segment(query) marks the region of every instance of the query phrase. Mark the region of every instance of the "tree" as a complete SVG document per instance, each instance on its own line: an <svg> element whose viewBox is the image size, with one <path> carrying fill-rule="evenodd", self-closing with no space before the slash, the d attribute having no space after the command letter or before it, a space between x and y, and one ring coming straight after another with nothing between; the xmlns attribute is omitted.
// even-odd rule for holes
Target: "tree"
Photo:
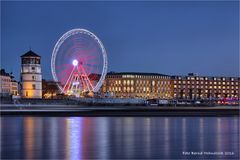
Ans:
<svg viewBox="0 0 240 160"><path fill-rule="evenodd" d="M43 97L48 96L46 95L51 95L51 99L52 99L54 95L58 94L60 92L58 87L58 83L60 82L56 82L51 80L48 81L44 79L42 81L42 91Z"/></svg>

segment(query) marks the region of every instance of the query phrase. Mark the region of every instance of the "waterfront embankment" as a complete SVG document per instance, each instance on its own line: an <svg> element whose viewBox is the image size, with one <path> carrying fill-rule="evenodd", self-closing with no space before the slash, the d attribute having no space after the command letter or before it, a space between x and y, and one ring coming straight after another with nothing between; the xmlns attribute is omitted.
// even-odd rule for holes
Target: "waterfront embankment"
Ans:
<svg viewBox="0 0 240 160"><path fill-rule="evenodd" d="M114 106L97 106L75 105L30 105L24 104L14 105L10 105L4 104L6 105L1 105L1 115L4 116L18 115L47 116L239 116L239 106L217 106L213 107L199 106L198 107L184 106L179 107L179 106L174 107L172 106Z"/></svg>

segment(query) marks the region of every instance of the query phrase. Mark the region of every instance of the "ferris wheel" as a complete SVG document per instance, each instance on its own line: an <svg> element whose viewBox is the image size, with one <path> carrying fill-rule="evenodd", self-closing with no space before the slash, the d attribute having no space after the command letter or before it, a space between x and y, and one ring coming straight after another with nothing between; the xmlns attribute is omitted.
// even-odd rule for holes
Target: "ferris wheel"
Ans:
<svg viewBox="0 0 240 160"><path fill-rule="evenodd" d="M51 63L51 69L53 78L55 82L57 82L59 88L62 93L70 95L80 96L81 93L86 92L98 92L105 78L107 71L107 56L106 51L102 43L98 37L91 32L85 29L72 29L64 34L57 42L55 46L52 54Z"/></svg>

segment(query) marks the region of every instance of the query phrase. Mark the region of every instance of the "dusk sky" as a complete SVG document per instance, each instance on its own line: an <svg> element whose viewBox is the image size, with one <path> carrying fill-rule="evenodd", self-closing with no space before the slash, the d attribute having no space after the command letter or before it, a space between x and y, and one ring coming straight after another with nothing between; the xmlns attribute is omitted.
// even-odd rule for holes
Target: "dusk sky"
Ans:
<svg viewBox="0 0 240 160"><path fill-rule="evenodd" d="M28 51L30 47L35 52L42 56L42 70L44 79L52 79L50 65L52 52L55 44L60 37L66 32L71 29L78 28L84 28L96 34L103 43L108 55L109 71L123 72L127 71L136 72L153 72L172 75L185 75L191 71L200 75L214 76L239 76L239 1L226 2L222 1L206 1L196 2L192 1L152 2L63 2L1 2L1 68L5 68L8 73L12 71L17 80L19 80L20 68L20 56Z"/></svg>

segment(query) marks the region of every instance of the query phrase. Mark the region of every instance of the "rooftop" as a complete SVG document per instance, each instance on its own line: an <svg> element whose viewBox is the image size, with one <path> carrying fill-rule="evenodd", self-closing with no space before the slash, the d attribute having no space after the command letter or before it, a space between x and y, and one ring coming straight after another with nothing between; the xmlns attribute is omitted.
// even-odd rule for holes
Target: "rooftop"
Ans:
<svg viewBox="0 0 240 160"><path fill-rule="evenodd" d="M140 75L155 76L168 76L168 75L156 73L151 73L137 72L108 72L107 75Z"/></svg>
<svg viewBox="0 0 240 160"><path fill-rule="evenodd" d="M10 76L10 74L5 72L5 69L1 69L0 71L0 75L5 76Z"/></svg>
<svg viewBox="0 0 240 160"><path fill-rule="evenodd" d="M10 73L8 73L4 70L6 69L0 69L0 74L1 76L5 76L10 77L12 82L16 82L16 80L14 80L14 75L13 77L12 72Z"/></svg>
<svg viewBox="0 0 240 160"><path fill-rule="evenodd" d="M40 56L31 50L29 50L29 51L21 56L22 57L42 57Z"/></svg>

